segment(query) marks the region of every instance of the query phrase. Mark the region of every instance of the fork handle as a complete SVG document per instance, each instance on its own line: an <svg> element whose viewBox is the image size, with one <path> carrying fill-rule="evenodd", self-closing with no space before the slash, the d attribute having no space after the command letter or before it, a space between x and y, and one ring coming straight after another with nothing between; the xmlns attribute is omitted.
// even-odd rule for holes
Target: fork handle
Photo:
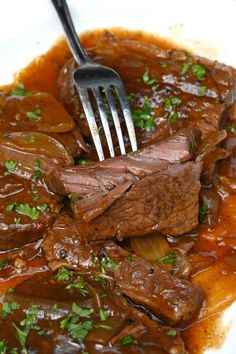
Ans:
<svg viewBox="0 0 236 354"><path fill-rule="evenodd" d="M70 47L75 60L78 64L83 65L87 63L91 63L92 62L90 58L88 57L81 44L77 35L71 16L70 12L67 5L66 0L51 0L56 10L59 17L67 38L68 43Z"/></svg>

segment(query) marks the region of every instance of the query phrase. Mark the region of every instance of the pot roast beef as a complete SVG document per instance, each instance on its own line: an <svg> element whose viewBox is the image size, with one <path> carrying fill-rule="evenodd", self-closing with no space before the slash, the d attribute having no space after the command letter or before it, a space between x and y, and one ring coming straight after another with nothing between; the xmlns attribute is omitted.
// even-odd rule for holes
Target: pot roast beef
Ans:
<svg viewBox="0 0 236 354"><path fill-rule="evenodd" d="M129 95L137 134L139 147L157 140L161 140L182 127L193 127L198 129L203 133L203 138L219 128L221 121L236 98L236 84L235 75L231 67L196 56L192 56L184 51L174 50L164 50L153 44L118 38L106 32L92 48L88 48L88 53L95 61L115 69L120 75L126 86L126 90ZM90 136L86 119L81 115L83 111L73 81L73 73L77 66L71 58L62 69L59 79L59 84L62 102L80 126L84 135ZM156 124L145 128L137 117L138 110L142 110L151 115ZM99 117L96 122L101 125ZM113 139L117 138L114 133Z"/></svg>
<svg viewBox="0 0 236 354"><path fill-rule="evenodd" d="M95 274L95 278L104 277L104 272L109 275L108 279L113 279L121 293L125 294L135 302L144 305L160 318L170 324L186 324L197 314L201 306L204 297L202 289L198 286L172 275L167 271L154 264L134 255L127 257L130 254L125 250L112 242L106 243L87 243L81 236L76 227L75 221L68 216L60 216L55 222L43 241L43 247L45 255L50 267L54 270L62 266L66 266L81 272L88 272Z"/></svg>
<svg viewBox="0 0 236 354"><path fill-rule="evenodd" d="M73 203L73 212L81 235L88 240L99 239L107 239L115 237L120 240L132 236L141 236L158 231L175 236L180 235L193 229L198 223L198 196L200 188L200 181L201 163L196 163L189 161L192 156L199 137L197 132L184 130L177 133L166 140L152 145L141 150L130 156L117 157L100 162L71 168L54 169L47 174L47 178L50 188L55 192L64 194L77 193L79 199Z"/></svg>
<svg viewBox="0 0 236 354"><path fill-rule="evenodd" d="M75 272L65 281L58 279L57 274L41 275L26 281L16 287L14 293L6 294L2 300L4 304L13 310L8 313L0 311L1 338L5 339L9 352L14 348L20 352L35 353L39 354L52 353L62 354L69 353L73 354L89 352L90 354L107 353L125 354L130 351L134 353L159 354L185 354L183 343L177 330L167 326L162 326L150 319L127 303L121 296L103 288L89 276L83 276ZM72 286L78 279L83 282L83 292Z"/></svg>

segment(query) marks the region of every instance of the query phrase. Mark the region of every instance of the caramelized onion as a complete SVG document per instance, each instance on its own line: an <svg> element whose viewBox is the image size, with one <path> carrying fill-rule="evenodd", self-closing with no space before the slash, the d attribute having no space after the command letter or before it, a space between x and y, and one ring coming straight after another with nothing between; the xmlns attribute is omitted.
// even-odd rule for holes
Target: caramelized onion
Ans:
<svg viewBox="0 0 236 354"><path fill-rule="evenodd" d="M169 252L170 254L171 249L167 241L164 236L160 235L149 235L151 236L139 237L133 237L130 239L131 245L132 248L136 255L137 255L149 261L157 262L160 258L166 256Z"/></svg>
<svg viewBox="0 0 236 354"><path fill-rule="evenodd" d="M28 179L34 170L34 161L39 159L41 171L44 172L54 166L67 166L73 164L73 159L61 143L47 135L36 132L13 132L15 133L3 134L0 138L0 159L4 161L10 160L18 162L18 166L14 173L21 175Z"/></svg>

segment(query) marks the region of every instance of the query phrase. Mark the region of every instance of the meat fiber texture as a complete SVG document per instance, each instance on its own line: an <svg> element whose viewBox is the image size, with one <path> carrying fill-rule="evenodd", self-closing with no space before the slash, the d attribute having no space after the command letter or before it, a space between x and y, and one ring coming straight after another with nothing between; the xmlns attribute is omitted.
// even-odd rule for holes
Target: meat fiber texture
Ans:
<svg viewBox="0 0 236 354"><path fill-rule="evenodd" d="M50 187L55 192L65 194L77 193L80 198L73 203L73 210L79 231L86 240L117 238L121 240L131 236L143 236L157 231L174 236L178 236L190 231L198 225L198 197L200 186L201 163L189 161L193 156L199 137L197 131L191 130L183 130L163 141L140 150L134 154L105 160L101 163L93 163L83 166L51 170L46 176Z"/></svg>

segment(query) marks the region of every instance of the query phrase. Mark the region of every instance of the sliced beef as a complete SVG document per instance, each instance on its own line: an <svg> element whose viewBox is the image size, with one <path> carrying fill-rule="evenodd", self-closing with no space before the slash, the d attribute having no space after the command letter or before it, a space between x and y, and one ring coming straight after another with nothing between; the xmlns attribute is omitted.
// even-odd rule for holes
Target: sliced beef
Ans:
<svg viewBox="0 0 236 354"><path fill-rule="evenodd" d="M67 194L74 192L84 199L77 199L73 205L73 211L80 232L87 240L116 238L120 240L132 236L141 236L158 231L175 236L180 235L193 229L198 223L198 196L200 188L200 181L201 163L188 162L193 153L193 148L198 133L183 131L172 136L166 141L154 144L137 152L132 156L125 156L109 159L101 163L90 164L86 166L52 170L47 176L50 188L55 192Z"/></svg>
<svg viewBox="0 0 236 354"><path fill-rule="evenodd" d="M74 272L66 281L58 281L54 274L45 276L37 276L17 286L14 293L8 294L3 298L3 303L14 304L16 308L12 313L5 316L1 314L0 319L1 331L0 340L5 339L9 349L17 348L19 352L24 346L26 351L39 354L50 353L77 353L81 351L92 353L117 353L124 354L128 351L134 353L144 352L148 354L169 354L173 353L184 354L185 352L183 343L177 331L166 326L161 326L151 320L128 304L121 296L116 295L111 291L105 291L87 275L82 278L80 274ZM77 282L81 278L86 292L81 293L78 288L67 289L69 285ZM19 342L19 331L26 333L25 342ZM17 337L16 326L19 328ZM24 322L27 316L28 321Z"/></svg>
<svg viewBox="0 0 236 354"><path fill-rule="evenodd" d="M145 95L150 101L150 106L156 127L150 132L136 126L136 133L138 137L139 148L155 140L162 140L177 130L181 127L193 127L201 130L203 137L218 129L221 121L236 98L236 82L234 73L231 67L196 56L191 56L183 51L173 50L164 50L155 45L137 41L118 38L106 33L93 48L88 49L88 54L96 61L113 68L121 75L131 99L130 101L132 110L144 109ZM86 120L81 118L82 107L73 83L73 73L77 65L71 59L62 69L59 79L59 84L62 102L80 126L84 135L90 136ZM147 84L142 77L146 71L146 79L154 80L153 84ZM174 97L176 101L169 101Z"/></svg>
<svg viewBox="0 0 236 354"><path fill-rule="evenodd" d="M106 282L115 282L121 293L125 294L136 303L146 306L149 310L160 318L168 323L175 324L186 324L197 314L202 304L204 296L202 289L198 286L172 275L158 266L129 253L114 243L85 243L77 229L73 220L67 216L63 216L58 219L48 233L43 242L43 248L50 267L54 270L63 265L72 268L78 269L81 273L88 272L88 265L90 274L95 274L95 278L102 279Z"/></svg>
<svg viewBox="0 0 236 354"><path fill-rule="evenodd" d="M48 190L45 184L37 184L33 181L29 181L25 179L6 172L5 168L0 168L0 243L0 250L4 250L18 247L36 240L40 238L49 227L50 227L61 208L60 202L61 198Z"/></svg>
<svg viewBox="0 0 236 354"><path fill-rule="evenodd" d="M7 95L3 93L0 93L0 124L1 122L0 132L6 133L8 132L37 131L42 132L61 142L72 156L76 156L81 152L81 148L86 149L82 136L76 131L79 131L71 117L61 104L55 99L53 95L46 93L37 93L27 96L17 96Z"/></svg>

